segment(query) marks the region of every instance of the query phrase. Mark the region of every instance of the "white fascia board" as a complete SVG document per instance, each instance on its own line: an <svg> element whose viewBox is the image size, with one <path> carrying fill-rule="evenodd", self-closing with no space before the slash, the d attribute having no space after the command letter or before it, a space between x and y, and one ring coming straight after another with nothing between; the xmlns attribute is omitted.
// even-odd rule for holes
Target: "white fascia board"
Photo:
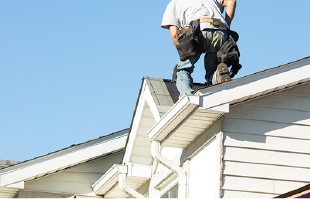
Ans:
<svg viewBox="0 0 310 199"><path fill-rule="evenodd" d="M158 110L156 105L152 96L149 88L145 82L146 86L146 88L144 93L145 97L144 97L148 104L155 120L157 123L160 119L160 117L159 110Z"/></svg>
<svg viewBox="0 0 310 199"><path fill-rule="evenodd" d="M23 167L23 164L20 165L20 167L14 167L14 171L9 169L5 171L8 171L0 174L0 186L4 186L18 182L27 180L27 179L36 177L36 176L48 173L52 171L56 171L59 169L68 167L72 165L75 165L79 163L84 162L90 159L101 156L110 152L119 150L123 148L125 144L127 136L127 133L122 133L115 137L107 139L101 140L101 142L92 143L91 145L84 146L84 148L79 148L79 150L73 151L69 153L59 155L59 154L56 155L37 163Z"/></svg>
<svg viewBox="0 0 310 199"><path fill-rule="evenodd" d="M118 177L119 171L117 167L119 165L114 164L101 178L92 185L93 190L96 195L102 195L104 194L114 186L118 181Z"/></svg>
<svg viewBox="0 0 310 199"><path fill-rule="evenodd" d="M199 100L200 100L199 96L190 96L184 95L183 97L170 108L160 120L160 121L155 124L148 132L149 137L150 141L161 141L180 123L175 120L177 117L180 121L181 120L185 119L190 113L199 107Z"/></svg>
<svg viewBox="0 0 310 199"><path fill-rule="evenodd" d="M143 113L146 102L150 108L154 118L156 122L160 120L160 115L158 109L157 111L156 105L154 101L150 92L150 90L147 85L146 80L144 80L142 87L142 89L138 102L135 115L134 116L133 122L128 141L126 149L123 160L123 164L129 164L131 159L133 150L138 132L138 130L140 126Z"/></svg>
<svg viewBox="0 0 310 199"><path fill-rule="evenodd" d="M245 97L249 97L258 93L263 93L268 90L277 88L283 86L288 85L306 80L310 80L310 58L305 59L279 67L271 69L255 74L226 83L222 84L209 88L199 91L199 93L202 97L201 107L205 109L209 109L213 107L219 106Z"/></svg>
<svg viewBox="0 0 310 199"><path fill-rule="evenodd" d="M24 189L24 181L20 181L20 182L13 183L2 187L9 188Z"/></svg>
<svg viewBox="0 0 310 199"><path fill-rule="evenodd" d="M141 177L144 178L151 178L151 174L152 168L151 166L135 164L130 164L130 166L128 165L129 166L128 170L128 174L127 176Z"/></svg>

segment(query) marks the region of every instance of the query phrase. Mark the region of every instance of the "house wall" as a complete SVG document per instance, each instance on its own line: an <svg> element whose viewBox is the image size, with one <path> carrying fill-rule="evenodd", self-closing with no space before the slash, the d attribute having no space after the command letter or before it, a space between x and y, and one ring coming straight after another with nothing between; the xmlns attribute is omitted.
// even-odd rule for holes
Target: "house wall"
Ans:
<svg viewBox="0 0 310 199"><path fill-rule="evenodd" d="M91 186L110 168L113 164L121 162L122 155L122 151L114 154L93 160L64 170L38 179L27 182L25 182L25 187L22 191L17 197L30 197L35 196L34 193L40 193L42 192L50 194L53 193L73 195L88 196L96 196Z"/></svg>
<svg viewBox="0 0 310 199"><path fill-rule="evenodd" d="M310 95L310 84L308 83L275 93L231 107L229 113L224 115L223 124L223 136L224 140L223 157L223 184L222 197L227 198L241 197L253 198L257 197L261 198L277 196L278 195L300 187L310 183Z"/></svg>
<svg viewBox="0 0 310 199"><path fill-rule="evenodd" d="M202 133L202 134L180 153L176 155L181 150L176 148L163 148L162 154L169 159L171 160L174 155L173 162L176 164L180 164L185 172L187 173L187 189L188 197L193 198L198 198L202 197L209 198L219 198L220 182L220 174L221 150L220 146L221 140L221 130L222 124L221 120L218 120L208 129ZM154 180L154 185L157 184L157 181L162 183L157 187L163 194L167 187L172 187L175 179L178 180L176 176L170 171L165 167L158 166L158 173L151 178ZM154 178L159 178L157 179L153 179Z"/></svg>
<svg viewBox="0 0 310 199"><path fill-rule="evenodd" d="M215 198L218 196L219 186L216 182L217 182L216 178L217 178L216 172L217 170L216 165L217 167L216 158L216 151L217 147L215 138L212 141L193 157L190 161L189 183L188 188L189 194L189 198Z"/></svg>

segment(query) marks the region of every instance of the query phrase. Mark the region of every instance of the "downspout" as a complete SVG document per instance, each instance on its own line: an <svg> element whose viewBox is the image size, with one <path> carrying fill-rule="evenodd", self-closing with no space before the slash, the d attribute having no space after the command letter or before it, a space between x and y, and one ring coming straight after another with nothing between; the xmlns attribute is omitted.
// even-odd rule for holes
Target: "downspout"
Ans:
<svg viewBox="0 0 310 199"><path fill-rule="evenodd" d="M179 191L178 192L178 198L186 198L186 183L187 179L186 174L180 166L175 164L171 161L169 160L165 157L161 155L159 151L160 149L160 142L156 141L152 141L151 149L151 153L154 159L175 173L176 173L179 178L178 187Z"/></svg>
<svg viewBox="0 0 310 199"><path fill-rule="evenodd" d="M125 180L126 180L128 170L127 172L127 165L123 165L121 166L117 166L119 173L119 179L118 184L119 182L119 187L121 188L123 192L127 194L131 197L136 198L146 198L143 195L139 194L139 193L128 186L127 185Z"/></svg>

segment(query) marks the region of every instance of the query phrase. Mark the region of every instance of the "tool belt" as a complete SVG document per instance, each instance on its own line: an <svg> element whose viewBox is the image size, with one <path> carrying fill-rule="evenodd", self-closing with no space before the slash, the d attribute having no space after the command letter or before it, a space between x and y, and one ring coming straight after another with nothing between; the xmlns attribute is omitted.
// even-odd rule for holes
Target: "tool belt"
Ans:
<svg viewBox="0 0 310 199"><path fill-rule="evenodd" d="M222 23L220 19L218 19L212 18L214 19L206 18L202 18L204 19L200 19L199 22L200 23L207 22L211 23L214 27L218 28L222 27L226 29L228 29L228 27L226 25ZM180 30L178 32L179 36L180 35L185 33L189 28L184 28Z"/></svg>
<svg viewBox="0 0 310 199"><path fill-rule="evenodd" d="M226 25L222 23L220 19L209 19L206 18L202 19L198 19L191 22L190 23L190 27L179 30L178 34L182 36L178 39L179 44L177 45L176 46L181 61L185 61L192 58L196 57L200 55L204 52L203 36L201 32L200 25L200 23L207 22L211 23L214 27L218 28L223 27L227 29Z"/></svg>
<svg viewBox="0 0 310 199"><path fill-rule="evenodd" d="M204 49L203 40L203 36L200 30L200 19L197 19L197 20L190 22L190 28L188 28L183 32L181 37L178 40L179 44L176 45L177 50L181 61L185 61L192 58L196 57L202 54Z"/></svg>

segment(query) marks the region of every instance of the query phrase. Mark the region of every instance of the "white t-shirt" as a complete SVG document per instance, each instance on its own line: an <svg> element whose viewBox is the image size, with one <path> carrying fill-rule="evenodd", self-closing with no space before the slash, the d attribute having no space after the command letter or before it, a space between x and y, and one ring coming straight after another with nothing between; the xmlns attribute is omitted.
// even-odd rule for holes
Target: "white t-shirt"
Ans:
<svg viewBox="0 0 310 199"><path fill-rule="evenodd" d="M222 14L223 8L221 5L224 0L172 0L168 5L165 12L163 16L161 27L164 28L169 29L169 26L172 25L179 27L178 28L182 27L183 28L188 27L190 22L197 19L208 18L214 18L221 19L221 22L228 27L228 25L225 20ZM207 28L211 28L216 29L211 23L201 23L201 30Z"/></svg>

